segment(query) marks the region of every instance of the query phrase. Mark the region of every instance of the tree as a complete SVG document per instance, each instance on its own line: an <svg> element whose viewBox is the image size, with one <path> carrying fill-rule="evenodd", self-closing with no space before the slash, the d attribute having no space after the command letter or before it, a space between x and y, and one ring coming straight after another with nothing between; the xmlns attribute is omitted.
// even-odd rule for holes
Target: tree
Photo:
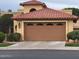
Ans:
<svg viewBox="0 0 79 59"><path fill-rule="evenodd" d="M10 9L8 9L8 12L12 12L12 10Z"/></svg>
<svg viewBox="0 0 79 59"><path fill-rule="evenodd" d="M10 18L14 15L12 14L4 14L4 15L0 17L0 29L1 27L0 31L4 32L5 33L9 33L9 29L12 29L13 25L13 20Z"/></svg>
<svg viewBox="0 0 79 59"><path fill-rule="evenodd" d="M72 10L72 14L78 16L79 16L79 9L77 8L65 8L62 10Z"/></svg>

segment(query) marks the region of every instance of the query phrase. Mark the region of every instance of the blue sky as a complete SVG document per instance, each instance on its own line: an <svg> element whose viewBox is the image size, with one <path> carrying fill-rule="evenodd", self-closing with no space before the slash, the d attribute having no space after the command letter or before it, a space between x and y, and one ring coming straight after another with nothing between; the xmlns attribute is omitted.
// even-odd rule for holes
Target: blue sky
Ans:
<svg viewBox="0 0 79 59"><path fill-rule="evenodd" d="M48 7L55 9L61 9L67 7L72 7L79 8L79 0L39 0L46 3ZM6 10L10 9L15 10L19 9L19 3L27 1L28 0L0 0L0 9L5 10Z"/></svg>

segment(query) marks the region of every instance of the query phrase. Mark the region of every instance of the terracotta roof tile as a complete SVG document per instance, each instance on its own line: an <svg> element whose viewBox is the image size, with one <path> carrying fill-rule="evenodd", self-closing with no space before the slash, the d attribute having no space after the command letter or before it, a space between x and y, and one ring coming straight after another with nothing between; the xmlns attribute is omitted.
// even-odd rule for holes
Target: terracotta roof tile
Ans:
<svg viewBox="0 0 79 59"><path fill-rule="evenodd" d="M30 0L32 1L27 1L20 4L20 5L24 6L25 5L41 5L45 7L48 7L45 5L46 4L36 0Z"/></svg>
<svg viewBox="0 0 79 59"><path fill-rule="evenodd" d="M48 8L44 8L46 9L43 9L36 11L28 13L22 14L17 15L19 16L14 16L13 19L19 20L24 19L22 20L35 19L72 19L70 20L78 19L78 17L73 15L67 14L69 13L64 13L64 12L52 9Z"/></svg>

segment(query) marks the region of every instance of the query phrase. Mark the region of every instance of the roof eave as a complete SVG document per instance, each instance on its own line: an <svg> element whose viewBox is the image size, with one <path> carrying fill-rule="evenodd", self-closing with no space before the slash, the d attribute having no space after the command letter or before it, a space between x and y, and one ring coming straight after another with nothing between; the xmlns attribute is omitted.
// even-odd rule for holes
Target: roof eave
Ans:
<svg viewBox="0 0 79 59"><path fill-rule="evenodd" d="M77 18L11 18L14 20L70 20L77 21L79 19Z"/></svg>

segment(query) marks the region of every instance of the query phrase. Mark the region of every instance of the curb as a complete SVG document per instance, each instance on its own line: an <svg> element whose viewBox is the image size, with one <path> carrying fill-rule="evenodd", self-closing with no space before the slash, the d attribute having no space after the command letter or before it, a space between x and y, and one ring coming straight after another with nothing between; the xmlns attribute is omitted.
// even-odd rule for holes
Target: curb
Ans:
<svg viewBox="0 0 79 59"><path fill-rule="evenodd" d="M73 51L71 50L78 51L79 51L79 48L73 48L75 49L71 48L70 49L68 48L0 48L0 50L65 50L69 51L67 50L71 51L69 50Z"/></svg>

